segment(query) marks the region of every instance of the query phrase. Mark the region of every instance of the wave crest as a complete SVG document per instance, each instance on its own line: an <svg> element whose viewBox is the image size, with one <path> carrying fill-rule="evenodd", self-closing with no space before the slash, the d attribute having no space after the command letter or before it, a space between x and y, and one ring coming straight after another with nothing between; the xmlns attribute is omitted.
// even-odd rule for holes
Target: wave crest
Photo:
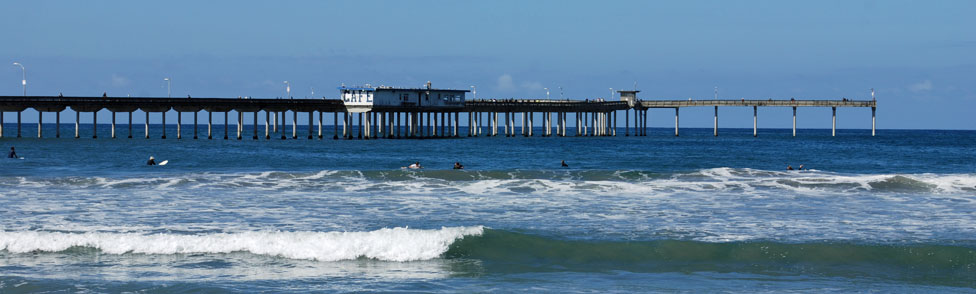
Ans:
<svg viewBox="0 0 976 294"><path fill-rule="evenodd" d="M165 234L113 233L94 232L76 233L32 231L0 232L0 250L16 253L39 252L63 252L75 247L93 248L109 254L172 254L244 252L295 259L306 259L322 261L334 261L367 258L388 261L413 261L437 258L447 251L452 243L467 236L481 235L485 229L481 226L468 227L445 227L435 230L400 228L388 228L365 232L250 232L195 235Z"/></svg>

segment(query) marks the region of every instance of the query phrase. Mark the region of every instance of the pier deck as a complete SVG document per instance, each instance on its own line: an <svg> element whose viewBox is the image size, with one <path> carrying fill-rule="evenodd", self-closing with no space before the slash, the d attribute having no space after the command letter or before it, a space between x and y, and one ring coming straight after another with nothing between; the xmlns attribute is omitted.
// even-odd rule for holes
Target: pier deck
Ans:
<svg viewBox="0 0 976 294"><path fill-rule="evenodd" d="M166 112L177 111L177 138L181 138L182 113L190 113L193 117L193 138L197 138L198 113L207 112L207 137L212 138L213 113L224 114L224 139L228 138L228 112L236 112L237 138L241 140L246 113L250 113L254 139L258 139L259 112L264 112L264 138L271 139L270 133L277 133L280 121L282 139L286 139L285 131L287 112L292 112L292 139L297 138L298 113L308 113L308 138L313 139L313 119L318 112L318 138L322 138L323 113L331 113L335 130L334 139L339 137L339 117L342 117L342 138L400 138L402 130L405 138L459 137L460 118L463 113L467 119L467 136L497 136L500 125L499 116L504 116L504 135L509 136L533 136L533 126L542 125L542 136L567 136L567 117L571 114L575 116L575 136L616 136L618 113L624 111L625 135L629 136L632 121L635 136L647 136L647 110L655 108L675 108L675 136L679 134L679 109L686 107L715 107L715 135L718 136L718 107L754 107L754 137L758 126L758 107L793 107L793 132L796 136L796 107L830 107L833 111L833 129L836 134L836 107L870 107L872 111L872 137L875 133L875 119L876 101L848 100L776 100L772 99L708 100L642 100L632 103L627 101L494 99L468 100L463 105L432 107L409 105L400 106L348 107L339 99L168 98L150 97L72 97L50 96L0 96L0 121L4 123L3 112L17 112L17 137L21 137L21 112L31 108L39 112L38 125L43 124L44 112L56 114L56 124L61 125L60 113L69 108L75 112L75 137L79 137L80 113L92 112L93 138L97 138L96 124L98 111L109 110L112 118L111 136L116 138L116 113L128 113L129 137L132 138L132 114L138 110L145 114L145 137L149 138L149 113L160 113L163 123L162 138L166 138ZM535 113L541 114L542 124L534 124ZM3 124L0 123L0 138L4 137ZM42 137L41 128L38 127L38 137ZM488 132L484 133L483 125L487 125ZM55 135L60 138L60 126ZM554 114L556 118L555 127L552 121ZM358 125L354 119L358 114Z"/></svg>

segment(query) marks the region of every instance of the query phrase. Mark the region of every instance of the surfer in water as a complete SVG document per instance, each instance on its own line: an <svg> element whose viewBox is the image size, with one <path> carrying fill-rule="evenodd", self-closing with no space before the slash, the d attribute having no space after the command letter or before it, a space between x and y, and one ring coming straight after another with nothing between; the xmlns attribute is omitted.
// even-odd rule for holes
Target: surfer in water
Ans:
<svg viewBox="0 0 976 294"><path fill-rule="evenodd" d="M455 162L454 167L453 165L453 169L457 170L461 169L465 169L463 168L465 167L458 162Z"/></svg>
<svg viewBox="0 0 976 294"><path fill-rule="evenodd" d="M147 165L153 166L151 165L157 165L153 156L150 156L149 161L148 159Z"/></svg>
<svg viewBox="0 0 976 294"><path fill-rule="evenodd" d="M561 162L561 167L569 167L567 163L563 160Z"/></svg>
<svg viewBox="0 0 976 294"><path fill-rule="evenodd" d="M787 170L794 170L794 168L790 165L788 165L787 168Z"/></svg>
<svg viewBox="0 0 976 294"><path fill-rule="evenodd" d="M10 151L8 155L8 158L18 158L20 157L16 154L15 149L16 148L12 147L11 146Z"/></svg>
<svg viewBox="0 0 976 294"><path fill-rule="evenodd" d="M422 167L419 162L415 162L415 163L408 166L406 167L409 169L421 169Z"/></svg>

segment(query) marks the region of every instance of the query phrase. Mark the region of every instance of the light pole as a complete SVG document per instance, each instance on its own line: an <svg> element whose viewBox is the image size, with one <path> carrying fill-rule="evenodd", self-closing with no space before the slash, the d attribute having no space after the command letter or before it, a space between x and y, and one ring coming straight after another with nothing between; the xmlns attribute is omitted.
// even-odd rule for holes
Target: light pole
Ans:
<svg viewBox="0 0 976 294"><path fill-rule="evenodd" d="M718 91L718 87L716 86L714 89L714 99L717 100Z"/></svg>
<svg viewBox="0 0 976 294"><path fill-rule="evenodd" d="M544 88L545 91L546 89L546 99L549 100L550 94L550 89L548 88Z"/></svg>
<svg viewBox="0 0 976 294"><path fill-rule="evenodd" d="M472 88L473 98L473 100L476 100L477 98L476 86L473 85L469 87Z"/></svg>
<svg viewBox="0 0 976 294"><path fill-rule="evenodd" d="M164 82L165 80L167 83L167 94L168 98L171 98L171 79L167 77L168 78L164 78Z"/></svg>
<svg viewBox="0 0 976 294"><path fill-rule="evenodd" d="M289 98L290 96L290 83L287 81L282 82L285 84L286 84L286 97L284 98Z"/></svg>
<svg viewBox="0 0 976 294"><path fill-rule="evenodd" d="M608 101L612 100L613 98L613 88L609 88L610 92L609 100Z"/></svg>
<svg viewBox="0 0 976 294"><path fill-rule="evenodd" d="M558 88L559 88L560 94L560 99L562 100L564 99L563 94L563 89L560 85Z"/></svg>
<svg viewBox="0 0 976 294"><path fill-rule="evenodd" d="M25 68L22 64L18 62L14 62L13 65L16 66L20 66L22 70L23 78L22 77L23 92L23 96L27 96L26 93L26 84L27 86L26 79L26 72Z"/></svg>

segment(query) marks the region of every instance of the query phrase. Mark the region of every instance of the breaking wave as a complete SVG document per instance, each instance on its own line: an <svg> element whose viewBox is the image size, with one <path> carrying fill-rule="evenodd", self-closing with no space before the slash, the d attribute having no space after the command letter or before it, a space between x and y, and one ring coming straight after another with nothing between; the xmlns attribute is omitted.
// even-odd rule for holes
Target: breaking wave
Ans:
<svg viewBox="0 0 976 294"><path fill-rule="evenodd" d="M483 226L470 227L446 227L436 230L400 228L391 228L365 232L250 232L205 234L201 235L118 233L96 232L77 233L33 231L0 232L0 249L13 253L44 252L63 252L78 248L92 248L108 254L176 254L244 252L295 259L305 259L321 261L334 261L364 258L386 261L407 261L426 260L439 257L448 250L450 244L467 236L475 236L483 233Z"/></svg>
<svg viewBox="0 0 976 294"><path fill-rule="evenodd" d="M765 190L785 190L797 193L843 192L934 193L976 195L976 174L849 174L818 171L772 171L743 168L710 168L690 172L668 173L633 170L549 170L463 171L441 170L406 171L400 170L382 171L330 170L312 172L194 173L115 178L103 177L0 177L0 189L31 187L40 188L151 189L210 189L215 188L284 191L290 190L358 193L386 192L394 194L429 193L429 192L482 194L487 193L544 193L631 194L697 192L731 192Z"/></svg>

